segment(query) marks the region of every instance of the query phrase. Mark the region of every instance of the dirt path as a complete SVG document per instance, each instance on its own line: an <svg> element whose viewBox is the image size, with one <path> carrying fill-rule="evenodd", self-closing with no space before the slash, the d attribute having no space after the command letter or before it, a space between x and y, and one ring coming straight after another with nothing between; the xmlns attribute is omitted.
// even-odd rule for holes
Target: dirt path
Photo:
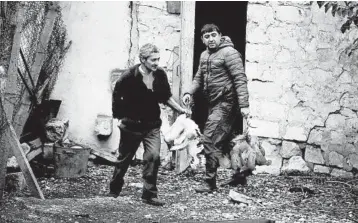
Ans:
<svg viewBox="0 0 358 223"><path fill-rule="evenodd" d="M147 222L216 221L254 219L268 219L282 222L357 222L358 216L357 192L354 186L358 179L347 180L328 178L317 176L304 177L264 176L250 176L247 187L223 188L212 194L196 194L193 189L201 180L203 176L203 170L196 174L188 173L178 176L171 172L161 170L159 176L159 196L168 203L163 207L156 207L145 204L140 201L141 189L141 166L136 166L129 169L126 179L126 184L123 190L123 195L115 199L106 196L109 181L114 167L97 165L89 168L88 174L82 178L72 179L39 178L39 182L47 200L40 200L30 197L23 193L11 194L6 194L6 198L1 205L0 216L1 222ZM254 198L258 202L252 205L238 204L228 199L230 189ZM299 192L288 192L291 187L306 187L313 190L314 194ZM219 170L219 182L227 178L230 174L230 170Z"/></svg>

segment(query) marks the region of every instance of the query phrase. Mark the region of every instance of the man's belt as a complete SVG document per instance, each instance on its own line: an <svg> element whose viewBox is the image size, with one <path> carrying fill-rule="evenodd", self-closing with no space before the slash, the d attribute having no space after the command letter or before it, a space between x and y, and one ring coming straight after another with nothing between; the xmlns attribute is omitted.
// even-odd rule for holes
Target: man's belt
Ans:
<svg viewBox="0 0 358 223"><path fill-rule="evenodd" d="M139 120L128 118L124 118L120 120L124 126L123 127L131 131L141 131L154 128L157 128L161 126L162 122L159 118L159 120L150 121L146 120Z"/></svg>

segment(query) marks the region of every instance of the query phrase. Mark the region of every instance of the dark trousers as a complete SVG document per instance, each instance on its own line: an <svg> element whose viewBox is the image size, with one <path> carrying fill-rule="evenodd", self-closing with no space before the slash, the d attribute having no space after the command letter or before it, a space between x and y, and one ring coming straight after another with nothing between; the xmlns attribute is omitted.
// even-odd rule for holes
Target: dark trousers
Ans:
<svg viewBox="0 0 358 223"><path fill-rule="evenodd" d="M149 199L157 196L158 191L156 186L158 170L160 163L160 156L159 158L161 142L160 137L160 128L154 128L154 129L143 131L140 133L136 132L136 133L121 129L121 134L119 148L119 156L118 158L119 162L116 166L110 184L110 191L117 194L121 192L124 182L124 177L131 162L141 142L143 142L144 147L143 162L144 160L143 174L142 176L144 181L143 186L143 191L142 198Z"/></svg>
<svg viewBox="0 0 358 223"><path fill-rule="evenodd" d="M206 171L205 180L209 183L214 183L216 179L217 171L218 166L219 168L219 159L222 155L224 146L228 143L236 116L236 113L234 107L234 103L230 103L225 101L226 102L219 102L209 108L208 118L205 124L203 131L203 138L204 152L206 160Z"/></svg>

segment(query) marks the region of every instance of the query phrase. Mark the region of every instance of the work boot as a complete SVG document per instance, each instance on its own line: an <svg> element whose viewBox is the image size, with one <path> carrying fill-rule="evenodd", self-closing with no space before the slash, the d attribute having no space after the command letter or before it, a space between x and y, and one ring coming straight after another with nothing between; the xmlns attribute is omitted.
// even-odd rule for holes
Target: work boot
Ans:
<svg viewBox="0 0 358 223"><path fill-rule="evenodd" d="M214 180L207 180L201 185L194 189L198 193L210 193L216 190L217 190L216 182L215 178Z"/></svg>
<svg viewBox="0 0 358 223"><path fill-rule="evenodd" d="M108 193L107 196L110 197L117 198L120 194L121 193L112 192L112 191Z"/></svg>
<svg viewBox="0 0 358 223"><path fill-rule="evenodd" d="M156 206L162 206L166 203L163 201L162 201L155 197L151 198L142 198L142 202L145 203Z"/></svg>
<svg viewBox="0 0 358 223"><path fill-rule="evenodd" d="M241 185L245 185L247 184L247 180L245 176L244 175L240 173L241 174L234 174L231 179L225 181L221 184L219 185L222 187L227 186L227 185L235 187L236 186L240 184Z"/></svg>
<svg viewBox="0 0 358 223"><path fill-rule="evenodd" d="M247 169L240 172L240 170L237 170L235 174L228 180L223 182L220 186L223 187L227 185L235 187L235 186L239 185L239 184L243 186L247 184L247 176L251 175L252 173L253 172L249 169Z"/></svg>

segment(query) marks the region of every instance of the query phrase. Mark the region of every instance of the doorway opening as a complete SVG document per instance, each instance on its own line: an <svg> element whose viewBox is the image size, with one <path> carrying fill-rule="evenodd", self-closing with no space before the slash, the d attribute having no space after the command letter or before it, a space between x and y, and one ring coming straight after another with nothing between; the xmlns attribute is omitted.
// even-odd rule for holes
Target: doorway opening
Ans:
<svg viewBox="0 0 358 223"><path fill-rule="evenodd" d="M247 6L248 2L230 1L222 1L224 2L216 1L196 1L195 20L194 61L193 72L194 76L197 71L201 53L206 49L202 42L200 33L202 26L208 23L214 23L219 27L223 36L229 36L234 44L235 49L239 51L242 56L243 63L245 63L246 30L247 18ZM203 94L199 92L194 95L195 106L193 110L193 118L198 124L201 130L203 129L207 115L207 104L204 99ZM242 117L238 117L234 125L234 134L241 134L243 129L243 122Z"/></svg>

